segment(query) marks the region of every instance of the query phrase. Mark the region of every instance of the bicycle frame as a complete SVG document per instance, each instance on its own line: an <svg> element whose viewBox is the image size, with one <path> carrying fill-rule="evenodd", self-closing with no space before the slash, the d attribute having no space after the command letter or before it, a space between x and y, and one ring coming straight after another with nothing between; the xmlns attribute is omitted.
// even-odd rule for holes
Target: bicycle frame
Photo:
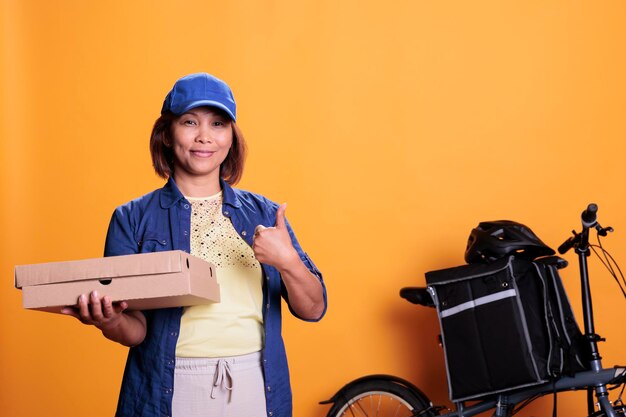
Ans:
<svg viewBox="0 0 626 417"><path fill-rule="evenodd" d="M574 232L574 236L559 247L559 251L562 255L567 251L569 246L574 247L578 256L581 282L581 288L585 336L588 341L590 347L591 357L590 366L592 371L597 372L603 369L598 347L598 341L604 340L595 333L595 327L591 292L587 260L590 254L589 237L589 229L595 227L599 232L605 230L612 230L611 228L603 229L598 223L596 219L597 205L592 203L588 205L587 209L582 213L581 217L583 230L579 233ZM601 409L610 417L616 417L608 398L608 391L605 383L599 383L594 384L596 397ZM588 413L592 415L593 411L592 387L588 392Z"/></svg>
<svg viewBox="0 0 626 417"><path fill-rule="evenodd" d="M510 415L513 406L537 395L543 395L601 385L606 388L606 385L612 382L626 377L626 368L613 368L609 369L601 369L597 371L593 370L578 373L571 377L563 377L553 383L551 382L510 392L505 394L501 394L491 399L479 401L478 403L468 407L464 407L461 403L457 403L457 410L447 413L439 414L440 417L470 417L492 409L496 409L494 416L501 417ZM617 417L607 399L605 396L606 402L602 408L606 413L607 417Z"/></svg>

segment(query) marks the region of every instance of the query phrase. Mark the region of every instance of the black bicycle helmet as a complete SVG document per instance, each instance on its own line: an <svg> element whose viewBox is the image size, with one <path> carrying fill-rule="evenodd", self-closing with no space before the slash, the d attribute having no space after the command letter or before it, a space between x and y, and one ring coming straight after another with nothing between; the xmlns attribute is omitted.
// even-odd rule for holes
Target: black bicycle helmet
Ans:
<svg viewBox="0 0 626 417"><path fill-rule="evenodd" d="M512 255L529 260L533 260L538 257L543 256L554 255L555 251L546 245L533 233L531 229L524 225L513 221L505 220L482 222L472 230L469 237L465 254L465 259L467 263L488 263Z"/></svg>

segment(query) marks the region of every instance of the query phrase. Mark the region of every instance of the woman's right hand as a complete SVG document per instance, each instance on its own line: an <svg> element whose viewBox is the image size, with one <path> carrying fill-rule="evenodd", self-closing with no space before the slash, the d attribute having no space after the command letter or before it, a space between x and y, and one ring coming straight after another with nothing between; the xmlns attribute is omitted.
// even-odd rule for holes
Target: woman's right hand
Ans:
<svg viewBox="0 0 626 417"><path fill-rule="evenodd" d="M61 313L73 316L79 320L84 324L93 325L103 331L118 326L123 312L127 307L127 303L124 301L114 304L108 296L100 298L97 291L93 291L90 295L83 294L79 296L77 306L75 307L66 307L62 309Z"/></svg>
<svg viewBox="0 0 626 417"><path fill-rule="evenodd" d="M93 325L102 331L103 335L112 340L127 346L134 346L142 342L145 337L146 331L146 322L144 314L140 311L133 311L125 312L128 306L127 302L123 301L119 302L113 302L108 296L100 297L96 290L89 295L83 294L79 297L77 306L65 307L61 310L61 313L75 317L84 324L89 325Z"/></svg>

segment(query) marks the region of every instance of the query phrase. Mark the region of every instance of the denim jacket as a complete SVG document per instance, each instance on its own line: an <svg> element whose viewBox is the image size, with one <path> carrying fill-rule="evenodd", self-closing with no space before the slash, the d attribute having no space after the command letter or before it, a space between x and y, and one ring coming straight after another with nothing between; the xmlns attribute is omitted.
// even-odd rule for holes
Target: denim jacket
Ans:
<svg viewBox="0 0 626 417"><path fill-rule="evenodd" d="M124 373L116 417L170 417L172 401L175 363L175 353L183 307L143 311L147 320L147 332L145 340L137 346L130 348ZM161 251L176 250L190 251L190 240L191 206L179 190L171 177L164 187L117 208L112 216L106 239L105 256L112 256ZM281 332L281 295L289 304L288 295L277 269L262 263L264 279L263 294L265 343L262 354L267 412L268 417L290 417L292 413L291 392L286 354ZM278 205L259 195L232 188L225 182L221 181L223 196L222 214L230 219L237 233L251 246L256 225L274 226ZM288 226L293 245L304 263L312 273L318 277L324 289L324 314L326 310L326 291L320 272L300 246L290 226Z"/></svg>

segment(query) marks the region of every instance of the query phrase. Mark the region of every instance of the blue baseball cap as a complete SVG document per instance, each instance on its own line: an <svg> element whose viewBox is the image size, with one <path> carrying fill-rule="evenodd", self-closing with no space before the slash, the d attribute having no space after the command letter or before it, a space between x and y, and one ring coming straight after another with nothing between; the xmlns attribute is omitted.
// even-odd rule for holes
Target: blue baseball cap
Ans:
<svg viewBox="0 0 626 417"><path fill-rule="evenodd" d="M230 87L222 80L207 73L195 73L183 77L176 81L172 89L166 97L162 107L161 114L169 111L178 116L196 107L205 106L209 106L216 107L226 112L234 122L236 119L236 104Z"/></svg>

